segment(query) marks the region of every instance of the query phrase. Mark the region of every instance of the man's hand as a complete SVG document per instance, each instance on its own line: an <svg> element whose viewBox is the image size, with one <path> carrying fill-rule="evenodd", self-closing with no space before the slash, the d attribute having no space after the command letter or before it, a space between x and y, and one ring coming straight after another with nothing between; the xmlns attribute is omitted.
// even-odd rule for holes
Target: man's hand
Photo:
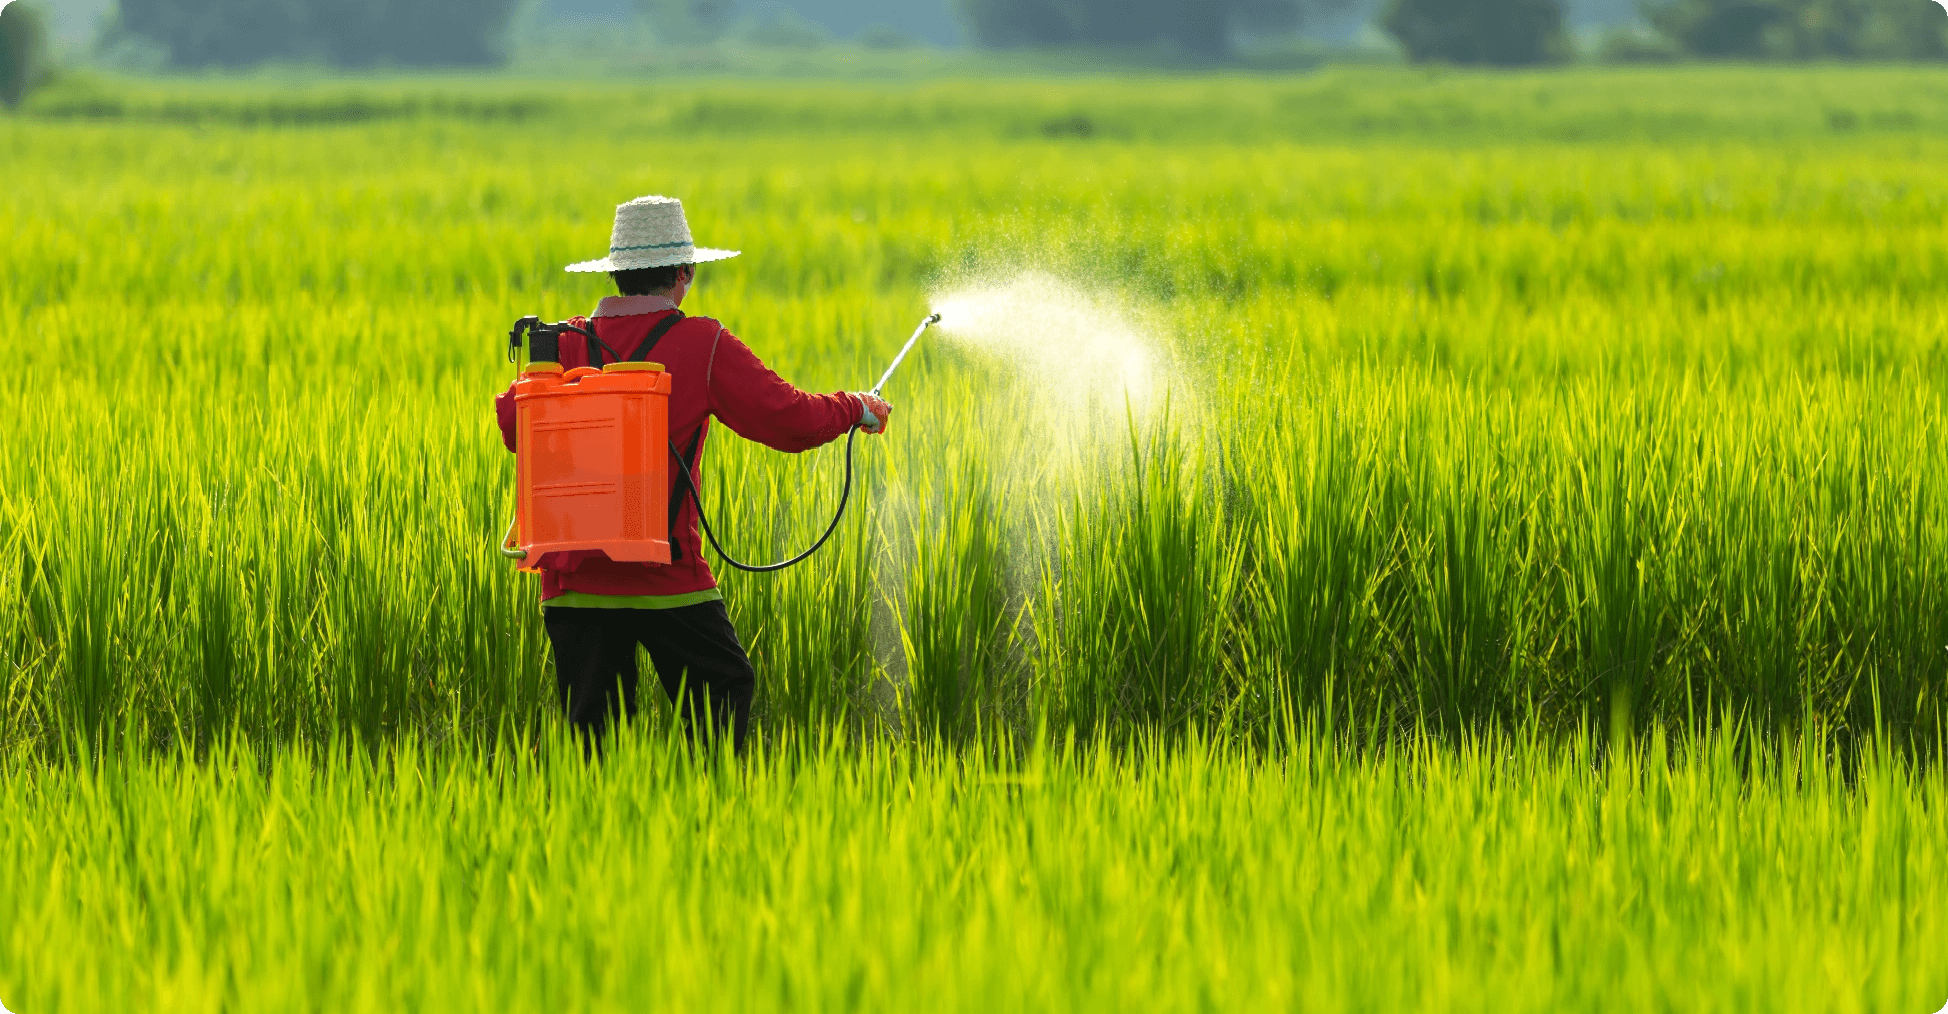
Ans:
<svg viewBox="0 0 1948 1014"><path fill-rule="evenodd" d="M892 406L882 399L869 393L856 393L864 408L860 424L864 432L876 435L884 432L892 411Z"/></svg>

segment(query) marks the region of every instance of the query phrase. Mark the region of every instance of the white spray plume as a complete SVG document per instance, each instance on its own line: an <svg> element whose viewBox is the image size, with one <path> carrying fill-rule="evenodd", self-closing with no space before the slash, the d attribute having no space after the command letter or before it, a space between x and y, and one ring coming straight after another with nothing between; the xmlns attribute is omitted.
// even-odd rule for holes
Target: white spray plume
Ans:
<svg viewBox="0 0 1948 1014"><path fill-rule="evenodd" d="M962 353L949 377L972 386L953 421L980 429L977 440L944 433L932 456L917 462L881 491L876 502L880 517L898 537L885 542L891 553L912 554L910 539L936 538L941 525L953 522L953 505L977 504L986 524L999 525L1007 548L998 577L1014 610L1032 595L1053 559L1062 529L1051 522L1059 511L1091 505L1076 493L1096 489L1130 463L1130 422L1151 422L1166 398L1169 359L1140 303L1109 288L1078 284L1042 270L990 273L953 279L935 291L930 306L941 318L922 343L938 340ZM875 657L897 685L908 677L903 642L883 624L875 640ZM891 583L878 590L891 615L903 610L907 586L899 581L915 560L908 554L876 572ZM940 580L956 580L950 567Z"/></svg>
<svg viewBox="0 0 1948 1014"><path fill-rule="evenodd" d="M1139 411L1146 408L1156 394L1163 360L1158 346L1127 306L1111 297L1089 291L1046 272L1031 271L1003 278L969 283L939 294L933 305L942 318L938 326L944 338L1003 359L1016 368L1030 384L1045 391L1044 400L1085 401L1121 414L1126 403Z"/></svg>

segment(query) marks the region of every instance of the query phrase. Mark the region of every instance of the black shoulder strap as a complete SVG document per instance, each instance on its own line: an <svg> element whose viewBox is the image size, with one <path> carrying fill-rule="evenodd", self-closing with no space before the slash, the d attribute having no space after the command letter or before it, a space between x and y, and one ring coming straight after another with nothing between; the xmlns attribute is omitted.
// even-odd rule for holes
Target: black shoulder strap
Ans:
<svg viewBox="0 0 1948 1014"><path fill-rule="evenodd" d="M602 353L606 345L597 336L596 318L591 316L586 321L586 331L587 365L600 370L603 366Z"/></svg>
<svg viewBox="0 0 1948 1014"><path fill-rule="evenodd" d="M677 533L677 521L683 501L682 494L686 486L694 481L691 474L695 466L705 425L700 422L689 443L687 450L678 455L677 466L682 472L672 477L667 516L669 527L668 537L673 562L682 559L682 552ZM670 448L674 455L676 449L673 441Z"/></svg>
<svg viewBox="0 0 1948 1014"><path fill-rule="evenodd" d="M628 358L630 362L645 362L649 353L662 338L684 318L684 314L679 310L673 310L668 317L654 325L633 353Z"/></svg>

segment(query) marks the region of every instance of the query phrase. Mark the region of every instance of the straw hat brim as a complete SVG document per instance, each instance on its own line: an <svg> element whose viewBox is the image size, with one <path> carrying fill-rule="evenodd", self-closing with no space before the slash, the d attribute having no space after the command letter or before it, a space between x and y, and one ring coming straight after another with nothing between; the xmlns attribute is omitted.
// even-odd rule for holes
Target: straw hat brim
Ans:
<svg viewBox="0 0 1948 1014"><path fill-rule="evenodd" d="M608 257L571 264L565 267L565 272L609 272L685 264L693 264L724 260L738 256L742 251L697 247L688 255L669 255L683 258L662 260L658 263L645 263L627 258Z"/></svg>

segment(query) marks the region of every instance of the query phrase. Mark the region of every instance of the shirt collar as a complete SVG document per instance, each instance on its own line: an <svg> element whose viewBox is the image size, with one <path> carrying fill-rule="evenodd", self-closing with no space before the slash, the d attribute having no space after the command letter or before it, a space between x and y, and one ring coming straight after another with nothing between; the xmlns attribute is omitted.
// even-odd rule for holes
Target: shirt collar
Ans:
<svg viewBox="0 0 1948 1014"><path fill-rule="evenodd" d="M612 317L642 315L660 312L676 308L676 304L667 297L658 295L639 295L635 296L608 296L601 299L595 312L594 317Z"/></svg>

